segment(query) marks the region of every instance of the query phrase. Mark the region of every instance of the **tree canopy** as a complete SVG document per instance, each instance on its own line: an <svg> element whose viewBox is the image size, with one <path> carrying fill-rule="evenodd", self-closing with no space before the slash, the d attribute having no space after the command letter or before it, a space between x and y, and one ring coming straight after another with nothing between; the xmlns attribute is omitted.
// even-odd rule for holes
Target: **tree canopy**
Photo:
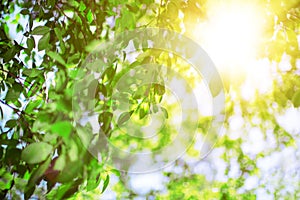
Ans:
<svg viewBox="0 0 300 200"><path fill-rule="evenodd" d="M296 0L219 1L193 0L143 0L133 1L111 0L72 1L59 0L17 1L1 1L0 20L0 142L0 199L40 198L53 199L107 198L120 199L146 198L153 199L242 199L271 198L300 199L299 175L300 67L300 2ZM149 153L149 157L130 157L138 152ZM152 180L159 186L146 188L145 183ZM148 171L154 171L152 176L133 174ZM200 66L208 64L210 68L206 70ZM142 182L138 176L146 178ZM219 72L215 74L214 65ZM200 68L194 67L195 62Z"/></svg>

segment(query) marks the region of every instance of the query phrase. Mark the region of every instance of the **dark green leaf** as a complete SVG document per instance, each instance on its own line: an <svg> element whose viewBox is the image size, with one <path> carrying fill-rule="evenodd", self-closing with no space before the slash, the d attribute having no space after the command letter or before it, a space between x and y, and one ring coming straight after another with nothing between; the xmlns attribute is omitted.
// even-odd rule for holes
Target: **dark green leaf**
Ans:
<svg viewBox="0 0 300 200"><path fill-rule="evenodd" d="M16 126L17 122L17 120L13 119L11 119L7 121L5 125L5 127L12 128Z"/></svg>
<svg viewBox="0 0 300 200"><path fill-rule="evenodd" d="M27 188L26 189L24 193L24 199L26 200L30 199L30 198L33 194L35 190L35 186L31 186L33 187Z"/></svg>
<svg viewBox="0 0 300 200"><path fill-rule="evenodd" d="M4 61L7 62L11 60L13 57L14 59L14 57L17 53L18 52L16 47L14 46L12 47L7 51L3 54Z"/></svg>
<svg viewBox="0 0 300 200"><path fill-rule="evenodd" d="M20 92L18 91L16 91L12 89L8 90L8 91L5 98L7 102L8 101L9 102L10 101L14 101L18 100L19 96L20 96Z"/></svg>
<svg viewBox="0 0 300 200"><path fill-rule="evenodd" d="M28 15L29 14L29 10L27 9L23 9L19 12L24 15Z"/></svg>
<svg viewBox="0 0 300 200"><path fill-rule="evenodd" d="M101 193L103 193L106 189L109 183L110 178L109 175L107 175L105 180L103 186Z"/></svg>
<svg viewBox="0 0 300 200"><path fill-rule="evenodd" d="M33 37L29 37L31 38L28 38L26 42L27 46L27 48L31 51L35 46L35 42Z"/></svg>
<svg viewBox="0 0 300 200"><path fill-rule="evenodd" d="M0 107L0 114L2 120L3 118L3 111L1 105Z"/></svg>

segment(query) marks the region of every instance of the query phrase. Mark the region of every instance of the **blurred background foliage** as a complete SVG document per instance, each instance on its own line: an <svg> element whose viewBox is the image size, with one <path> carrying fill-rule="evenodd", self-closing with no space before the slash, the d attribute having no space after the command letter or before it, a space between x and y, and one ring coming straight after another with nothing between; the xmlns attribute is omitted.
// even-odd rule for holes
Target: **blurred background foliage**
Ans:
<svg viewBox="0 0 300 200"><path fill-rule="evenodd" d="M267 21L256 58L272 68L271 87L263 92L259 90L265 84L263 76L258 76L264 68L259 68L254 77L259 86L254 88L251 98L245 98L245 87L254 87L246 83L248 74L242 74L237 78L222 72L226 93L226 120L224 126L224 133L209 156L199 161L199 151L196 144L189 149L186 155L175 162L172 166L158 172L163 179L163 187L152 187L144 193L133 187L135 178L115 170L96 159L84 147L80 130L74 127L72 107L72 96L77 74L88 54L100 43L109 40L115 33L138 28L151 27L165 28L177 31L197 40L196 26L208 19L209 2L205 0L157 0L126 1L116 0L84 1L45 0L27 1L1 1L0 22L0 81L1 94L0 99L0 139L1 143L0 152L1 167L0 172L0 199L44 198L51 199L77 198L130 199L136 198L161 199L253 199L265 197L272 199L300 199L299 176L299 127L294 124L299 124L300 88L300 62L299 58L300 4L299 0L265 0L255 1L267 15ZM167 54L151 50L144 50L134 64L123 62L120 57L112 63L122 63L125 71L117 71L116 65L112 64L103 75L99 90L106 98L98 102L100 115L98 119L103 131L115 142L120 142L128 145L122 135L114 135L111 109L113 105L111 98L114 81L134 65L152 62L174 66L177 62L176 56L169 58ZM165 92L164 85L152 85L151 93L143 91L132 98L132 109L141 120L151 112L153 96L157 95L154 101L160 101ZM199 132L207 133L209 118L203 118L199 126ZM125 123L133 113L123 113L118 123ZM179 73L188 74L188 65L177 65ZM170 135L165 136L156 148L167 143ZM172 118L171 111L163 111L166 117ZM191 84L200 77L189 77ZM289 118L284 123L280 123L280 118ZM141 101L146 104L139 105Z"/></svg>

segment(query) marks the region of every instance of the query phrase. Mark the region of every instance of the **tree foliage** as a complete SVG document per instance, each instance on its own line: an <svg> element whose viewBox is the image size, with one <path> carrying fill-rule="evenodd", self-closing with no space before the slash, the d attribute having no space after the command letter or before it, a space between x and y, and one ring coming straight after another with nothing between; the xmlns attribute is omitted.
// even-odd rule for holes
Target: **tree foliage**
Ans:
<svg viewBox="0 0 300 200"><path fill-rule="evenodd" d="M102 194L109 184L111 174L115 174L121 181L115 187L120 198L132 198L136 195L125 182L126 178L120 176L120 172L109 167L93 156L84 146L85 139L82 135L82 130L75 126L72 97L75 85L81 69L90 52L100 43L109 40L115 33L138 28L151 27L167 28L190 36L194 26L206 17L205 6L207 2L202 0L164 0L158 1L150 0L128 1L119 0L85 1L45 0L41 1L2 1L0 15L0 81L1 94L0 99L0 139L1 143L0 152L1 167L0 192L1 199L5 198L18 199L21 194L26 198L44 196L50 199L62 199L92 193L101 185ZM249 154L241 147L248 137L231 137L226 134L221 138L215 148L224 150L219 157L226 163L224 174L228 179L224 181L208 181L203 174L194 174L187 163L175 164L183 168L184 173L163 172L170 181L167 185L167 194L149 193L161 199L255 199L254 189L238 192L244 185L246 178L250 176L261 176L257 161L287 147L297 147L299 136L286 130L278 123L275 114L281 113L290 108L298 108L300 104L299 58L300 4L297 0L291 1L261 1L261 3L274 20L273 24L269 24L260 57L265 58L278 65L286 56L290 59L291 68L284 71L277 68L273 80L272 91L262 94L256 91L255 99L251 102L243 99L239 86L227 84L226 115L225 129L229 130L231 117L238 115L242 117L245 122L241 131L246 132L248 127L256 127L264 131L263 138L274 137L277 145L256 154ZM165 52L154 50L143 50L140 56L133 64L123 63L123 71L118 71L117 66L122 64L122 58L116 58L101 76L102 83L97 83L97 93L104 95L105 99L97 102L99 110L98 122L105 134L120 145L127 146L129 139L120 133L113 134L112 110L114 106L112 99L113 89L118 79L136 65L152 62L166 63L168 65L175 65L181 59L174 56L171 60ZM163 84L154 84L133 90L134 95L130 100L132 110L120 114L117 124L123 125L132 117L147 120L148 113L161 111L165 118L171 118L170 111L163 107L158 108L151 105L161 102L166 90ZM171 140L172 131L165 133L156 146L150 143L143 143L139 140L134 141L142 148L149 145L154 151ZM232 160L236 160L239 167L239 177L228 177ZM282 195L299 198L299 183L295 192ZM279 189L285 185L281 185L271 191L277 199L281 194ZM204 119L200 132L206 132L208 119ZM187 154L197 157L197 151L192 147ZM185 73L184 64L180 72ZM260 184L257 188L265 186Z"/></svg>

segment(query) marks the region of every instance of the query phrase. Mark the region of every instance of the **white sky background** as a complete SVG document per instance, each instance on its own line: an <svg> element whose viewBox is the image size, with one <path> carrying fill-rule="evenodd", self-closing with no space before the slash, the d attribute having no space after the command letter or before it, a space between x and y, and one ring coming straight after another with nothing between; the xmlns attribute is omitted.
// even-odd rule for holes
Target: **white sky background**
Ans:
<svg viewBox="0 0 300 200"><path fill-rule="evenodd" d="M271 151L270 155L258 160L257 165L261 171L260 176L251 176L246 179L245 184L241 191L255 188L259 185L266 184L266 188L260 188L256 190L257 199L271 199L272 197L267 193L267 189L272 192L277 187L284 184L285 188L282 193L289 191L291 192L295 189L293 185L298 184L300 176L300 151L298 148L300 144L299 133L300 135L300 109L291 106L282 113L277 113L276 118L281 126L290 133L297 139L297 146L293 147L283 148L277 151ZM239 112L235 115L230 117L230 126L226 133L230 138L235 139L241 137L245 141L242 147L243 151L248 155L254 155L262 151L272 150L275 146L275 139L271 131L267 131L267 137L265 140L261 129L257 127L253 127L246 131L243 126L245 123ZM254 76L249 76L246 80L242 87L242 95L245 100L249 100L253 98L256 88L262 93L270 91L272 84L271 84L274 73L274 68L278 67L283 71L290 69L290 57L285 54L277 67L276 63L271 63L266 59L251 62L252 67L250 71ZM224 176L226 164L219 156L225 151L222 147L213 150L207 158L193 167L194 173L205 175L208 181L216 180L226 182L229 177L237 177L239 173L239 169L237 161L234 157L230 162L232 166L228 177ZM169 180L163 176L163 171L158 172L138 175L133 175L129 176L129 185L133 191L143 196L152 190L160 192L165 192L165 185ZM113 175L108 188L101 197L104 199L115 199L115 194L112 190L112 186L118 182L118 177ZM23 34L14 32L17 25L9 24L10 32L11 37L19 42ZM4 112L4 119L0 124L2 127L4 122L11 117L12 110L5 105L1 105ZM180 174L184 171L181 166L172 166L163 170L172 172ZM21 17L22 24L28 23L25 18ZM298 59L297 66L300 70L300 62ZM35 38L36 45L39 38ZM15 12L19 12L18 7ZM36 23L34 26L41 25ZM1 97L6 94L3 92ZM44 54L41 51L39 55Z"/></svg>

